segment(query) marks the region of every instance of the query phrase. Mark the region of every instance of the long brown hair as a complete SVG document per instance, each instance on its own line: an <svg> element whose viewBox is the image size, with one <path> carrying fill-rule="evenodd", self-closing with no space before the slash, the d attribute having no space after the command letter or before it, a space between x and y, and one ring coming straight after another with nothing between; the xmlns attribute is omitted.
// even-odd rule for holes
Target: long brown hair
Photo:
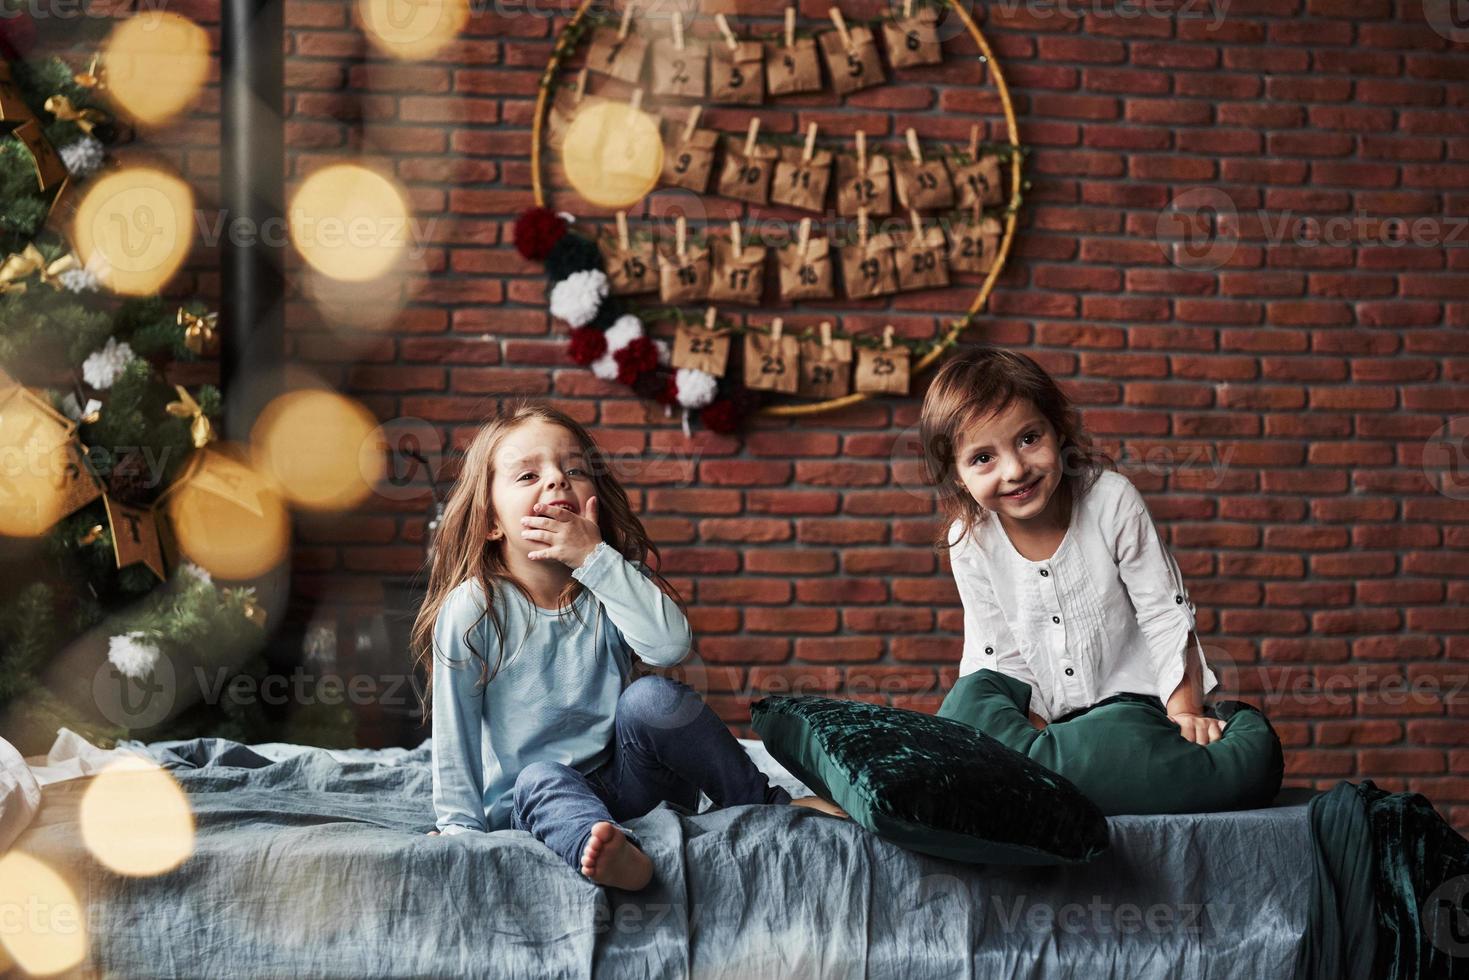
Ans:
<svg viewBox="0 0 1469 980"><path fill-rule="evenodd" d="M585 467L591 475L598 504L598 524L603 540L627 559L648 564L657 583L683 607L682 599L657 569L661 555L631 507L628 497L588 430L570 416L542 402L527 400L510 403L480 428L464 454L459 474L448 496L435 536L426 596L414 624L410 640L414 669L424 669L426 681L421 703L422 718L426 723L432 702L434 624L449 595L459 584L472 579L481 583L486 598L485 611L466 631L463 640L480 664L479 684L487 686L501 667L505 653L504 625L495 603L496 589L514 589L531 602L526 588L510 574L504 556L505 538L487 540L493 519L492 495L493 461L502 439L520 425L537 420L562 426L573 435L585 457ZM494 628L499 648L493 670L485 654L474 647L472 635L487 616ZM564 617L571 611L583 586L571 578L558 598L559 614Z"/></svg>
<svg viewBox="0 0 1469 980"><path fill-rule="evenodd" d="M994 347L976 346L963 349L943 365L929 385L919 419L926 476L935 487L945 519L935 547L948 548L950 526L961 521L961 539L987 518L987 513L967 491L958 476L956 455L965 431L991 414L998 414L1017 401L1030 401L1057 432L1062 470L1061 499L1068 504L1083 497L1104 469L1116 469L1110 456L1094 448L1073 404L1053 379L1039 364L1025 354Z"/></svg>

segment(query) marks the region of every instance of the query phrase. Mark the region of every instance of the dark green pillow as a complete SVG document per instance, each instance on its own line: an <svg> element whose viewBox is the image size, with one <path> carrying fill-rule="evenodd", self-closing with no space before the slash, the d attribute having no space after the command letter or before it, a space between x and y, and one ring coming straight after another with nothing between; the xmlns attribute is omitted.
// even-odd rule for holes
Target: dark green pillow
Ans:
<svg viewBox="0 0 1469 980"><path fill-rule="evenodd" d="M1053 772L1064 776L1108 815L1207 812L1267 806L1277 795L1283 778L1283 755L1279 738L1264 715L1244 702L1227 701L1214 706L1214 713L1226 722L1221 739L1203 747L1184 738L1157 697L1121 693L1077 715L1036 730L1027 719L1031 690L1027 683L985 668L960 678L939 709L939 716L970 725Z"/></svg>
<svg viewBox="0 0 1469 980"><path fill-rule="evenodd" d="M770 696L752 704L752 721L771 755L820 796L841 806L855 821L877 836L909 849L955 861L1035 865L1087 862L1108 847L1108 829L1103 814L1068 782L967 725L923 713L860 702L809 696Z"/></svg>

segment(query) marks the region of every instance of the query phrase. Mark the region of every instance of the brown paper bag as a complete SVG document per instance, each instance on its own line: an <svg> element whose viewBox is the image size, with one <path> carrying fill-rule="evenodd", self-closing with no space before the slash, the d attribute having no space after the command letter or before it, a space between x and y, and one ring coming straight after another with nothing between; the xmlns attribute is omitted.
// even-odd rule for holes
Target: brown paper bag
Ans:
<svg viewBox="0 0 1469 980"><path fill-rule="evenodd" d="M658 246L660 299L666 303L684 303L700 301L707 297L710 282L711 264L709 248L689 246L682 257L678 255L672 243L662 243Z"/></svg>
<svg viewBox="0 0 1469 980"><path fill-rule="evenodd" d="M945 240L942 228L936 225L922 230L922 234L906 233L895 251L895 259L899 289L903 291L944 287L949 284L948 267L945 252Z"/></svg>
<svg viewBox="0 0 1469 980"><path fill-rule="evenodd" d="M631 295L656 291L659 287L658 265L653 240L630 240L627 249L622 248L618 236L614 233L609 235L604 234L599 241L611 293L615 295Z"/></svg>
<svg viewBox="0 0 1469 980"><path fill-rule="evenodd" d="M910 375L910 351L902 345L889 348L859 347L856 371L856 388L859 393L908 395Z"/></svg>
<svg viewBox="0 0 1469 980"><path fill-rule="evenodd" d="M588 69L635 85L640 81L648 45L646 39L630 29L625 37L619 38L619 29L611 24L595 28L586 63Z"/></svg>
<svg viewBox="0 0 1469 980"><path fill-rule="evenodd" d="M767 250L764 246L744 245L739 256L735 255L733 242L725 238L716 238L712 240L713 266L708 297L711 302L755 305L760 303L764 292L764 264Z"/></svg>
<svg viewBox="0 0 1469 980"><path fill-rule="evenodd" d="M977 203L981 205L997 205L1003 203L1003 191L1001 179L999 157L985 156L968 164L957 166L952 174L956 192L956 206L963 208L971 208Z"/></svg>
<svg viewBox="0 0 1469 980"><path fill-rule="evenodd" d="M842 249L843 275L846 297L853 299L864 299L899 292L892 237L886 234L870 235L865 244L857 243Z"/></svg>
<svg viewBox="0 0 1469 980"><path fill-rule="evenodd" d="M680 49L673 38L659 38L654 41L651 49L652 93L657 96L672 96L704 99L707 95L707 71L709 52L707 44L690 40Z"/></svg>
<svg viewBox="0 0 1469 980"><path fill-rule="evenodd" d="M757 41L740 41L733 51L724 41L714 41L710 47L709 72L709 98L714 103L758 104L764 101L763 45Z"/></svg>
<svg viewBox="0 0 1469 980"><path fill-rule="evenodd" d="M817 399L832 399L847 395L851 390L851 376L853 355L851 341L846 339L833 339L830 345L824 346L818 339L808 339L801 342L800 384L797 393L802 397Z"/></svg>
<svg viewBox="0 0 1469 980"><path fill-rule="evenodd" d="M731 339L729 331L723 328L711 330L699 325L681 324L677 326L671 360L674 369L685 368L703 371L717 377L723 377L727 366Z"/></svg>
<svg viewBox="0 0 1469 980"><path fill-rule="evenodd" d="M837 191L838 213L843 216L855 216L864 207L873 218L892 214L891 172L889 160L887 156L868 154L866 174L859 174L856 156L843 153L837 157Z"/></svg>
<svg viewBox="0 0 1469 980"><path fill-rule="evenodd" d="M941 64L943 60L941 45L937 30L938 12L931 8L926 8L911 16L897 18L883 21L883 34L888 54L889 65L895 69L937 64Z"/></svg>
<svg viewBox="0 0 1469 980"><path fill-rule="evenodd" d="M779 41L766 45L766 87L769 95L776 96L820 91L822 87L821 75L816 41L814 37L797 37L789 47Z"/></svg>
<svg viewBox="0 0 1469 980"><path fill-rule="evenodd" d="M663 185L685 188L700 194L707 193L719 136L715 130L695 129L689 140L684 140L685 124L682 120L670 120L666 131L663 160L662 181Z"/></svg>
<svg viewBox="0 0 1469 980"><path fill-rule="evenodd" d="M803 160L804 152L802 147L787 146L781 149L772 184L770 198L772 202L814 212L824 212L827 189L831 178L832 153L823 149L815 151L809 161Z"/></svg>
<svg viewBox="0 0 1469 980"><path fill-rule="evenodd" d="M768 334L751 330L745 334L744 353L744 381L747 388L771 390L793 395L799 387L799 367L800 347L798 338L784 333L778 338Z"/></svg>
<svg viewBox="0 0 1469 980"><path fill-rule="evenodd" d="M725 137L723 157L716 193L722 196L760 204L768 203L774 162L778 154L777 147L755 143L749 156L745 152L746 139L737 137Z"/></svg>
<svg viewBox="0 0 1469 980"><path fill-rule="evenodd" d="M950 227L949 267L953 273L987 273L991 268L998 253L998 247L1002 232L1001 222L993 216L987 216L978 222L970 222Z"/></svg>
<svg viewBox="0 0 1469 980"><path fill-rule="evenodd" d="M833 296L832 267L829 238L813 238L809 241L806 253L802 254L799 242L793 242L778 251L780 299L784 302L802 299L827 299Z"/></svg>
<svg viewBox="0 0 1469 980"><path fill-rule="evenodd" d="M953 206L954 192L948 170L941 158L926 159L921 164L910 156L902 156L895 161L895 187L900 205L906 209L927 210L947 209Z"/></svg>
<svg viewBox="0 0 1469 980"><path fill-rule="evenodd" d="M884 83L885 77L874 36L870 29L861 26L847 27L851 45L844 43L840 32L834 30L819 34L818 39L835 91L842 95Z"/></svg>

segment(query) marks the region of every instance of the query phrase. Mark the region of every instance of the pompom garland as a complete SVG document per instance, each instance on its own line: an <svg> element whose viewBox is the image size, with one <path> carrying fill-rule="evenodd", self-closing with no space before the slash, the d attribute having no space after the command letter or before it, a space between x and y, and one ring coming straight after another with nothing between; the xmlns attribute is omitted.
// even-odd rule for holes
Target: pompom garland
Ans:
<svg viewBox="0 0 1469 980"><path fill-rule="evenodd" d="M607 350L614 354L635 340L644 336L643 324L636 316L626 315L619 318L606 332Z"/></svg>
<svg viewBox="0 0 1469 980"><path fill-rule="evenodd" d="M533 207L522 213L514 224L513 233L514 245L522 256L533 261L545 261L553 248L567 232L569 226L563 217L546 207Z"/></svg>
<svg viewBox="0 0 1469 980"><path fill-rule="evenodd" d="M571 330L568 352L574 362L583 366L588 366L606 353L607 347L606 334L592 327L583 327Z"/></svg>
<svg viewBox="0 0 1469 980"><path fill-rule="evenodd" d="M555 285L550 294L550 311L553 316L566 322L574 327L583 327L594 318L609 290L609 285L605 273L599 270L575 272Z"/></svg>
<svg viewBox="0 0 1469 980"><path fill-rule="evenodd" d="M728 398L722 398L713 402L702 411L700 417L707 428L717 433L724 434L733 433L738 428L739 416L733 403Z"/></svg>
<svg viewBox="0 0 1469 980"><path fill-rule="evenodd" d="M574 232L569 232L560 238L550 251L546 258L546 271L550 282L557 283L576 272L589 271L603 271L602 253L596 243Z"/></svg>
<svg viewBox="0 0 1469 980"><path fill-rule="evenodd" d="M633 385L644 372L652 372L658 365L657 349L647 337L638 337L620 348L613 355L618 365L617 379L625 384Z"/></svg>
<svg viewBox="0 0 1469 980"><path fill-rule="evenodd" d="M701 370L688 368L679 368L675 375L677 398L679 404L688 409L701 409L709 405L714 399L718 390L718 379L713 375Z"/></svg>

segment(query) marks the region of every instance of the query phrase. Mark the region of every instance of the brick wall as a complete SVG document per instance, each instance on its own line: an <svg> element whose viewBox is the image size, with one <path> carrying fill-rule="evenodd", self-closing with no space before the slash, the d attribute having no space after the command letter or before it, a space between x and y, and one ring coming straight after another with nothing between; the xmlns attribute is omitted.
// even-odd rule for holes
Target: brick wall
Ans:
<svg viewBox="0 0 1469 980"><path fill-rule="evenodd" d="M1103 447L1125 459L1190 582L1206 647L1237 666L1244 697L1266 702L1287 748L1288 779L1321 785L1363 777L1424 792L1462 828L1469 827L1468 493L1437 493L1424 475L1424 448L1449 420L1468 414L1469 159L1467 56L1428 26L1416 4L1381 0L1235 0L1227 4L1098 3L979 3L976 10L1014 91L1032 184L1012 260L983 320L965 338L1023 349L1064 381ZM462 445L499 395L541 394L588 423L621 457L633 494L691 608L710 701L742 732L751 696L784 689L872 696L931 711L956 676L962 616L947 567L927 547L937 526L903 443L918 414L921 392L797 422L762 421L743 439L681 433L675 422L562 359L563 331L546 317L542 278L507 245L508 220L529 201L529 130L538 77L566 11L478 10L461 40L432 61L400 66L375 55L352 25L351 3L289 2L288 131L293 175L346 152L395 171L421 220L433 219L412 300L387 327L351 338L327 332L300 296L288 310L295 356L387 418L426 419L449 445ZM302 520L295 560L296 618L341 616L344 634L379 601L382 578L409 576L421 563L424 500L379 501L347 518ZM963 140L975 120L994 133L996 103L967 36L946 42L947 63L855 97L787 100L762 111L766 131L800 132L808 121L893 142L910 123L925 137ZM1156 232L1189 206L1223 199L1240 238L1219 267L1191 252L1172 263ZM900 299L890 310L835 307L852 327L890 319L918 337L966 306L973 286ZM215 98L169 132L202 188L212 179ZM714 126L742 132L746 113L713 108ZM1316 227L1332 241L1311 241L1311 219L1355 218L1351 228ZM740 15L779 16L779 3L743 4ZM806 3L803 17L822 18L826 4Z"/></svg>

